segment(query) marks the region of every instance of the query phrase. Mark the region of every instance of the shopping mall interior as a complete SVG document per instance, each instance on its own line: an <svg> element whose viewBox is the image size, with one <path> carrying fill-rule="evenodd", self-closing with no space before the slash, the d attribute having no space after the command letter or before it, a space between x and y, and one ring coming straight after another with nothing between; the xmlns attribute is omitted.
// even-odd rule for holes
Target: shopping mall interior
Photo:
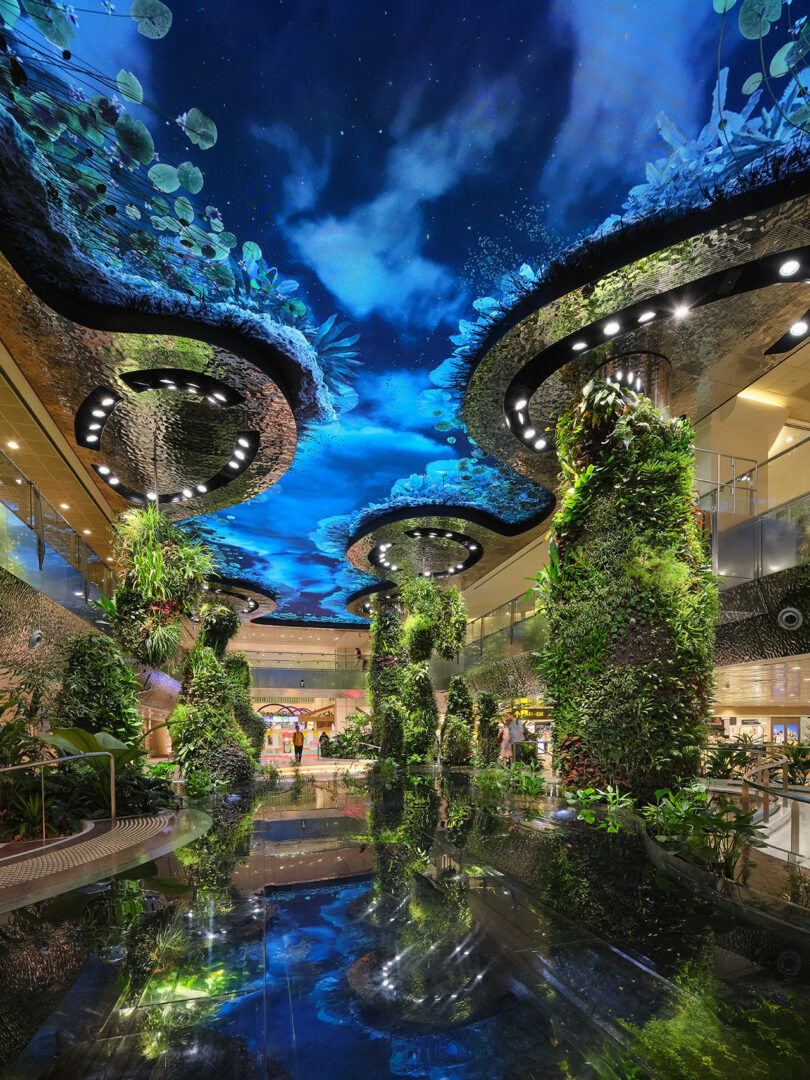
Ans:
<svg viewBox="0 0 810 1080"><path fill-rule="evenodd" d="M0 0L0 1078L348 1080L405 1077L433 1080L804 1080L810 1046L810 7L808 0L556 0L488 5L289 1L270 6L127 0Z"/></svg>

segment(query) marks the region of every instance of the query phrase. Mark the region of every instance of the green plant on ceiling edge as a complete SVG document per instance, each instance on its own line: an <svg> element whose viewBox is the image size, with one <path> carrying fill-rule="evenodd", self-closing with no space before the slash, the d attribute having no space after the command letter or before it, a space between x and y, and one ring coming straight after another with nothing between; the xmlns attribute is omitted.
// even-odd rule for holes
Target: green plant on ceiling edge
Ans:
<svg viewBox="0 0 810 1080"><path fill-rule="evenodd" d="M641 799L696 772L711 704L717 590L694 496L692 424L685 420L667 421L647 399L593 379L558 421L556 443L561 469L560 502L551 533L549 566L538 574L534 588L549 625L548 643L538 662L554 720L553 740L556 762L569 788L615 785Z"/></svg>

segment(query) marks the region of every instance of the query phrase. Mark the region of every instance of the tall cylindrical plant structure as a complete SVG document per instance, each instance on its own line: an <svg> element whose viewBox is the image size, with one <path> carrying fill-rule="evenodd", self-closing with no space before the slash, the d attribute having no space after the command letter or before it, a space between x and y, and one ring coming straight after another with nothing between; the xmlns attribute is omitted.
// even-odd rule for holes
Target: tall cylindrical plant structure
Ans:
<svg viewBox="0 0 810 1080"><path fill-rule="evenodd" d="M367 694L372 717L373 740L380 748L380 757L400 759L402 755L404 712L401 703L403 690L404 672L407 659L403 644L402 627L398 611L383 600L376 599L373 606L370 633L370 662L367 677Z"/></svg>
<svg viewBox="0 0 810 1080"><path fill-rule="evenodd" d="M688 420L666 420L646 399L603 382L592 381L558 422L556 444L562 471L561 502L554 520L548 568L539 574L537 587L549 622L549 643L539 661L554 719L553 738L556 761L569 787L613 783L642 797L695 773L705 736L711 698L717 591L694 498L693 429Z"/></svg>

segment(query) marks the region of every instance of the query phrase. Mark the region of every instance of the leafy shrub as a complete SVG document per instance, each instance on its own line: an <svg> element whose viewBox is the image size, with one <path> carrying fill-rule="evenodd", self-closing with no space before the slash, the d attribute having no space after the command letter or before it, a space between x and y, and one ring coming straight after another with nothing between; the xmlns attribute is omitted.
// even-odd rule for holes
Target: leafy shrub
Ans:
<svg viewBox="0 0 810 1080"><path fill-rule="evenodd" d="M499 752L498 736L499 718L498 700L495 694L485 691L478 695L476 703L478 718L477 749L481 764L489 765L497 761Z"/></svg>
<svg viewBox="0 0 810 1080"><path fill-rule="evenodd" d="M254 763L247 751L235 742L229 740L218 748L209 759L207 767L213 779L224 782L229 790L250 788L254 780Z"/></svg>
<svg viewBox="0 0 810 1080"><path fill-rule="evenodd" d="M618 832L621 827L620 811L630 811L634 806L634 799L629 795L621 792L609 784L606 789L584 788L566 792L566 800L580 818L590 824L596 824L597 828L603 828L612 833ZM604 810L604 814L597 813Z"/></svg>
<svg viewBox="0 0 810 1080"><path fill-rule="evenodd" d="M411 662L415 663L429 660L432 654L434 642L435 624L424 614L420 612L414 612L407 617L404 626L404 644Z"/></svg>
<svg viewBox="0 0 810 1080"><path fill-rule="evenodd" d="M93 732L106 731L127 743L131 743L141 735L142 719L137 707L140 691L140 686L130 666L111 640L101 634L89 634L76 637L63 646L64 660L61 689L56 698L54 714L59 726L80 728Z"/></svg>
<svg viewBox="0 0 810 1080"><path fill-rule="evenodd" d="M128 510L120 516L115 526L115 556L122 578L112 600L101 602L112 618L114 634L123 649L142 662L160 667L164 665L176 654L180 641L182 615L190 615L202 597L206 580L216 568L210 548L189 539L186 533L153 505Z"/></svg>
<svg viewBox="0 0 810 1080"><path fill-rule="evenodd" d="M453 766L460 766L467 765L472 757L473 747L472 731L470 726L463 718L447 714L442 733L442 759L445 764Z"/></svg>
<svg viewBox="0 0 810 1080"><path fill-rule="evenodd" d="M420 663L412 663L406 667L402 702L406 715L405 727L403 737L403 753L406 760L416 755L421 759L434 757L435 737L439 722L439 712L432 684L428 661Z"/></svg>
<svg viewBox="0 0 810 1080"><path fill-rule="evenodd" d="M218 603L205 603L201 609L198 639L203 645L211 648L219 659L223 659L228 641L238 632L240 625L239 619L233 608L226 604Z"/></svg>
<svg viewBox="0 0 810 1080"><path fill-rule="evenodd" d="M452 660L460 653L466 642L467 626L467 610L466 603L455 585L440 591L440 615L436 637L436 649L445 660Z"/></svg>

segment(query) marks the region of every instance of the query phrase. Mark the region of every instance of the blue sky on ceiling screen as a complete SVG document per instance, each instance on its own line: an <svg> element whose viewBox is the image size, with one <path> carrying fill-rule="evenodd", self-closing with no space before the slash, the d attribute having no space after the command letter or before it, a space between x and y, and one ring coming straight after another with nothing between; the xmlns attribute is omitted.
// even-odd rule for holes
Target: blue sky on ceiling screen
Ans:
<svg viewBox="0 0 810 1080"><path fill-rule="evenodd" d="M144 24L121 6L87 0L88 7L68 13L73 68L62 76L91 93L76 59L113 77L119 69L135 73L146 103L159 102L163 117L182 117L192 103L216 123L216 145L188 146L206 184L199 205L214 205L239 243L258 243L266 263L299 284L293 296L305 302L315 327L337 313L347 351L357 353L350 375L333 381L337 418L308 428L291 470L259 498L194 522L200 533L220 546L228 573L273 588L279 595L278 617L346 621L345 596L373 580L353 572L343 558L343 542L368 506L445 499L489 508L511 521L531 518L544 494L485 458L467 438L459 417L460 400L446 387L444 363L459 342L459 320L475 320L477 297L498 296L499 280L526 262L534 269L623 208L654 209L669 198L667 185L655 181L655 170L679 157L710 164L720 182L729 163L711 108L717 104L718 36L723 31L722 62L732 69L725 102L741 131L758 100L759 32L772 29L757 5L757 34L751 32L751 0L501 0L499 3L242 2L240 5L173 1L168 33L157 0L139 0ZM767 0L773 27L769 57L778 44L804 57L803 16L793 7ZM156 120L134 101L129 111L144 119L166 161L181 159L176 143L184 132L168 118ZM23 1L15 31L42 31L34 0ZM4 21L17 0L0 0Z"/></svg>

